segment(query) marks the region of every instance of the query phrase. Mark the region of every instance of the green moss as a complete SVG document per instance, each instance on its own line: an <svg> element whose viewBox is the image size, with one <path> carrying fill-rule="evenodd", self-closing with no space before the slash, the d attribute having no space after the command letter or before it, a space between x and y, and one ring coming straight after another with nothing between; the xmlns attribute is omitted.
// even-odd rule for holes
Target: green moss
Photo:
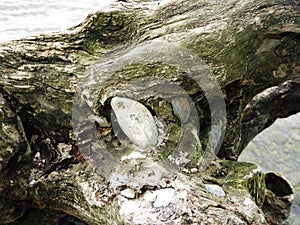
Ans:
<svg viewBox="0 0 300 225"><path fill-rule="evenodd" d="M170 155L172 154L177 145L181 135L181 128L175 123L169 123L166 129L166 134L167 132L168 136L165 141L161 146L157 148L157 152L160 158L165 159Z"/></svg>
<svg viewBox="0 0 300 225"><path fill-rule="evenodd" d="M237 162L225 161L221 163L223 167L228 169L229 172L227 174L226 179L224 182L225 185L228 185L233 186L237 188L241 188L242 187L246 188L255 201L258 206L261 207L264 201L265 181L264 177L264 173L261 171L257 170L257 166L254 164L242 162Z"/></svg>
<svg viewBox="0 0 300 225"><path fill-rule="evenodd" d="M262 208L264 202L265 196L265 190L266 186L265 181L265 176L263 172L256 172L249 176L245 179L245 184L250 194L253 198L258 206L258 207Z"/></svg>
<svg viewBox="0 0 300 225"><path fill-rule="evenodd" d="M257 165L250 163L233 161L227 160L220 161L220 166L214 167L210 166L205 172L206 175L204 175L206 181L209 182L216 183L220 185L226 190L231 193L233 193L237 190L246 190L251 195L253 199L260 208L264 201L264 194L266 186L265 183L264 173L258 169Z"/></svg>
<svg viewBox="0 0 300 225"><path fill-rule="evenodd" d="M85 33L86 39L83 44L84 50L92 54L97 53L100 49L100 53L104 49L110 49L126 41L135 34L134 28L136 28L134 24L135 18L133 14L128 12L120 11L113 11L111 12L101 12L91 15L89 20L92 21L85 28Z"/></svg>
<svg viewBox="0 0 300 225"><path fill-rule="evenodd" d="M191 162L189 163L188 167L192 168L193 167L197 166L199 163L199 162L203 157L203 151L202 147L200 143L198 143L195 150L193 152L191 156L190 157Z"/></svg>

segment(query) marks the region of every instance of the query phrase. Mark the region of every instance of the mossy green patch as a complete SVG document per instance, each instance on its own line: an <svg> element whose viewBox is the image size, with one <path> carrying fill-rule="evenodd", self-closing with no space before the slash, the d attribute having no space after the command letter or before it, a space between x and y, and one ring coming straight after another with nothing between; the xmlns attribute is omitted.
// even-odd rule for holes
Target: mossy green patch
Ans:
<svg viewBox="0 0 300 225"><path fill-rule="evenodd" d="M239 162L227 160L223 160L219 162L218 161L217 166L210 166L205 172L204 179L208 182L215 183L222 186L226 191L226 189L231 190L228 192L232 192L235 190L247 190L250 194L258 206L261 207L264 201L264 193L266 185L265 184L264 173L258 169L258 168L255 164L243 162Z"/></svg>

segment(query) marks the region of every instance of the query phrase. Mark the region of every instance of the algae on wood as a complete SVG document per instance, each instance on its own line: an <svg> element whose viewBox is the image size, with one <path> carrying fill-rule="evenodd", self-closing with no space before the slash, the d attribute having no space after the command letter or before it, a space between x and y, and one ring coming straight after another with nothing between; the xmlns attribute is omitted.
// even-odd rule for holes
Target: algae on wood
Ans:
<svg viewBox="0 0 300 225"><path fill-rule="evenodd" d="M122 1L114 3L110 10L89 15L81 24L65 32L32 37L0 45L0 135L1 141L0 146L0 224L18 224L23 221L32 225L30 208L38 208L54 214L60 219L62 211L90 224L217 224L266 224L261 208L264 200L265 179L263 174L253 165L215 159L214 152L219 158L236 160L246 144L258 133L279 117L284 117L300 111L299 100L299 68L300 6L297 1L241 1L237 0L215 1L198 0L194 1ZM131 98L143 104L153 115L158 131L158 145L142 149L132 143L121 130L117 134L111 125L116 119L111 112L110 100L115 96ZM226 197L217 197L206 190L204 184L217 184L224 189ZM155 193L158 198L159 189L172 195L165 206L148 197ZM124 190L134 192L134 199L124 196ZM265 104L274 106L270 111L264 109Z"/></svg>

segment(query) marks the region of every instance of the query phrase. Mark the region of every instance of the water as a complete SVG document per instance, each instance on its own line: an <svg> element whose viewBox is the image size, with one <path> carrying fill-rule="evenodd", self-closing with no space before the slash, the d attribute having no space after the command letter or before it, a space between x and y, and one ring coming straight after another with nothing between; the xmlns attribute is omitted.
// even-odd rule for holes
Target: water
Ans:
<svg viewBox="0 0 300 225"><path fill-rule="evenodd" d="M103 9L114 0L66 0L62 1L56 0L2 0L0 3L0 42L4 42L10 40L17 39L42 33L46 33L63 30L76 25L83 21L87 14ZM300 114L288 118L280 120L276 122L269 128L256 137L247 147L241 156L239 160L254 162L261 166L265 171L273 170L279 172L288 178L296 191L296 197L292 212L290 219L290 224L300 224L300 174L299 170L300 162Z"/></svg>
<svg viewBox="0 0 300 225"><path fill-rule="evenodd" d="M19 39L28 36L55 31L63 30L78 24L83 21L88 14L104 8L113 1L111 0L65 0L61 1L57 0L0 0L0 42L3 42L15 39Z"/></svg>

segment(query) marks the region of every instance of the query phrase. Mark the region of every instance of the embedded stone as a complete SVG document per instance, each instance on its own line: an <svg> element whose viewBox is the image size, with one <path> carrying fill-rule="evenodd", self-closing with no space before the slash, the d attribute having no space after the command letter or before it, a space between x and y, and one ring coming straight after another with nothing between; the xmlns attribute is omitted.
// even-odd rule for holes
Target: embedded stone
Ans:
<svg viewBox="0 0 300 225"><path fill-rule="evenodd" d="M135 193L132 189L126 188L128 189L125 189L121 191L121 195L129 199L134 199L135 197Z"/></svg>
<svg viewBox="0 0 300 225"><path fill-rule="evenodd" d="M119 125L122 130L132 142L140 147L144 147L155 146L158 141L158 133L156 124L154 118L146 107L140 103L134 100L126 98L120 97L114 97L111 101L111 105L113 110L115 114Z"/></svg>
<svg viewBox="0 0 300 225"><path fill-rule="evenodd" d="M207 191L216 196L221 197L227 196L226 195L224 191L220 186L211 184L206 184L205 187Z"/></svg>

